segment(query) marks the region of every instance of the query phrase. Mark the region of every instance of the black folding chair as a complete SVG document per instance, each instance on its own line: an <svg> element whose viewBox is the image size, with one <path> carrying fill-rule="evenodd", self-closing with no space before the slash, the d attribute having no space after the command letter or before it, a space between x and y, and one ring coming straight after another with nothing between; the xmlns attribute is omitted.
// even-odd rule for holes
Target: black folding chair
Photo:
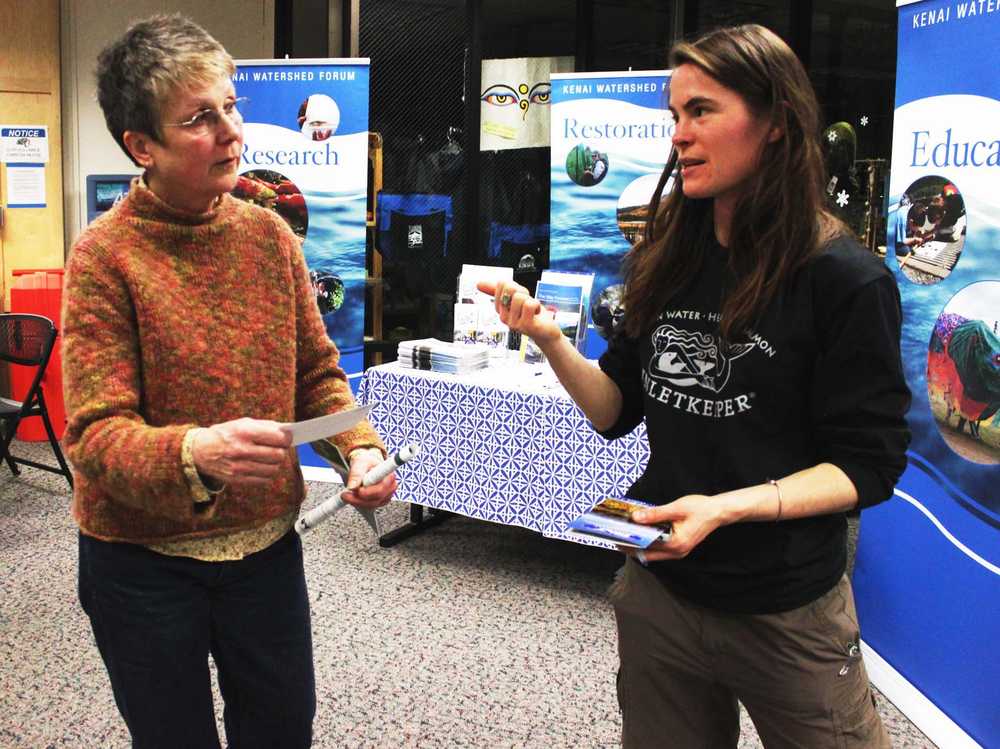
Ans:
<svg viewBox="0 0 1000 749"><path fill-rule="evenodd" d="M13 313L0 315L0 361L16 364L37 367L37 371L29 389L21 401L0 397L0 455L15 475L19 474L18 464L25 465L63 475L73 488L73 478L54 432L47 410L41 385L58 332L50 319L39 315ZM22 418L40 415L60 468L13 456L8 450Z"/></svg>

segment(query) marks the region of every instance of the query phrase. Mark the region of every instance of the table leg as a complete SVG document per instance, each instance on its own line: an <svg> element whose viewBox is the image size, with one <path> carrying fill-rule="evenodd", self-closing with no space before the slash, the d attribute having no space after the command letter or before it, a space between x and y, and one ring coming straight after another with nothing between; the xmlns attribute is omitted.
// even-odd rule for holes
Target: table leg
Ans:
<svg viewBox="0 0 1000 749"><path fill-rule="evenodd" d="M433 508L427 508L428 512L426 518L424 514L424 506L415 503L411 503L409 512L410 518L408 522L399 527L380 536L379 541L380 547L387 548L395 545L399 542L439 524L450 518L454 514L447 511Z"/></svg>

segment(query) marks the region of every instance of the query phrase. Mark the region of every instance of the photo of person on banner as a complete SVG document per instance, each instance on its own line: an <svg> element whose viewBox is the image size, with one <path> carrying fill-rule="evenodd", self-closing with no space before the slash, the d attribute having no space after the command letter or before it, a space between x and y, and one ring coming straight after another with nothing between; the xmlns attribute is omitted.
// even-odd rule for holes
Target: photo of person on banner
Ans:
<svg viewBox="0 0 1000 749"><path fill-rule="evenodd" d="M948 277L960 260L964 248L966 231L966 213L964 201L956 186L949 179L936 175L927 175L910 184L900 199L899 206L893 214L895 235L891 240L899 266L905 278L916 284L927 285L938 283Z"/></svg>
<svg viewBox="0 0 1000 749"><path fill-rule="evenodd" d="M632 550L610 593L617 619L620 662L618 695L623 717L623 746L738 746L740 701L746 707L766 747L889 747L889 737L878 716L860 648L860 635L847 566L847 515L888 499L906 464L908 392L900 357L901 300L893 277L882 262L864 249L827 207L817 99L801 62L783 40L763 26L747 25L714 31L671 49L669 104L676 125L670 155L651 201L644 233L625 258L624 319L597 368L583 358L526 289L510 282L482 283L479 290L493 295L503 323L534 340L567 390L599 433L613 440L646 423L651 458L627 496L659 506L632 514L634 522L672 525L672 536L642 552Z"/></svg>
<svg viewBox="0 0 1000 749"><path fill-rule="evenodd" d="M309 747L316 704L310 612L299 536L293 530L306 489L287 423L347 410L355 405L338 350L326 334L299 239L277 212L233 197L244 139L242 105L233 84L234 62L222 45L200 27L179 15L158 15L136 23L100 53L97 72L98 97L110 134L142 172L124 197L83 232L68 256L62 333L68 425L64 442L76 476L71 512L79 527L79 596L135 747L219 747L208 657L216 664L228 746ZM345 501L363 509L386 505L397 486L392 475L365 488L361 476L385 458L383 443L367 421L329 439L350 464Z"/></svg>
<svg viewBox="0 0 1000 749"><path fill-rule="evenodd" d="M316 93L309 96L300 106L297 118L297 122L303 135L314 141L323 141L329 139L335 132L340 122L340 110L335 101L329 95Z"/></svg>

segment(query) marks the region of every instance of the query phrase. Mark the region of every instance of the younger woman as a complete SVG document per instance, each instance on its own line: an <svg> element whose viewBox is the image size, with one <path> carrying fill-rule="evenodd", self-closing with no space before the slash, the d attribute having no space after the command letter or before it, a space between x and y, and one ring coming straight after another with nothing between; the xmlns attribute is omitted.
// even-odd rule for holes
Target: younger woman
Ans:
<svg viewBox="0 0 1000 749"><path fill-rule="evenodd" d="M722 29L671 50L670 108L676 123L673 148L652 201L644 237L626 257L625 326L595 368L583 359L525 289L506 283L481 288L494 295L502 321L535 340L568 390L599 432L612 440L646 421L651 453L648 465L628 495L660 505L635 517L638 522L672 524L671 539L629 559L612 593L618 625L621 665L618 682L625 747L736 747L739 734L738 699L746 706L766 747L889 747L860 655L858 626L846 564L846 514L886 500L904 467L909 435L904 418L910 400L900 364L900 302L892 275L825 209L817 100L803 68L787 45L763 26Z"/></svg>

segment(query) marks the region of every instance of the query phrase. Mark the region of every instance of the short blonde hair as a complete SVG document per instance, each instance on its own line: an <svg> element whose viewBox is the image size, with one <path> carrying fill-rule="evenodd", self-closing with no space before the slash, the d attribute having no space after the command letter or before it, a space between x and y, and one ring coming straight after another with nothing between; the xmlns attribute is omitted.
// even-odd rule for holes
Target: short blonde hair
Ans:
<svg viewBox="0 0 1000 749"><path fill-rule="evenodd" d="M123 138L125 131L143 132L158 141L162 138L160 119L163 105L173 92L186 86L210 84L222 77L231 77L235 71L233 59L219 42L194 22L178 14L153 16L133 24L124 35L100 52L96 74L98 99L110 132L123 150L132 159Z"/></svg>

